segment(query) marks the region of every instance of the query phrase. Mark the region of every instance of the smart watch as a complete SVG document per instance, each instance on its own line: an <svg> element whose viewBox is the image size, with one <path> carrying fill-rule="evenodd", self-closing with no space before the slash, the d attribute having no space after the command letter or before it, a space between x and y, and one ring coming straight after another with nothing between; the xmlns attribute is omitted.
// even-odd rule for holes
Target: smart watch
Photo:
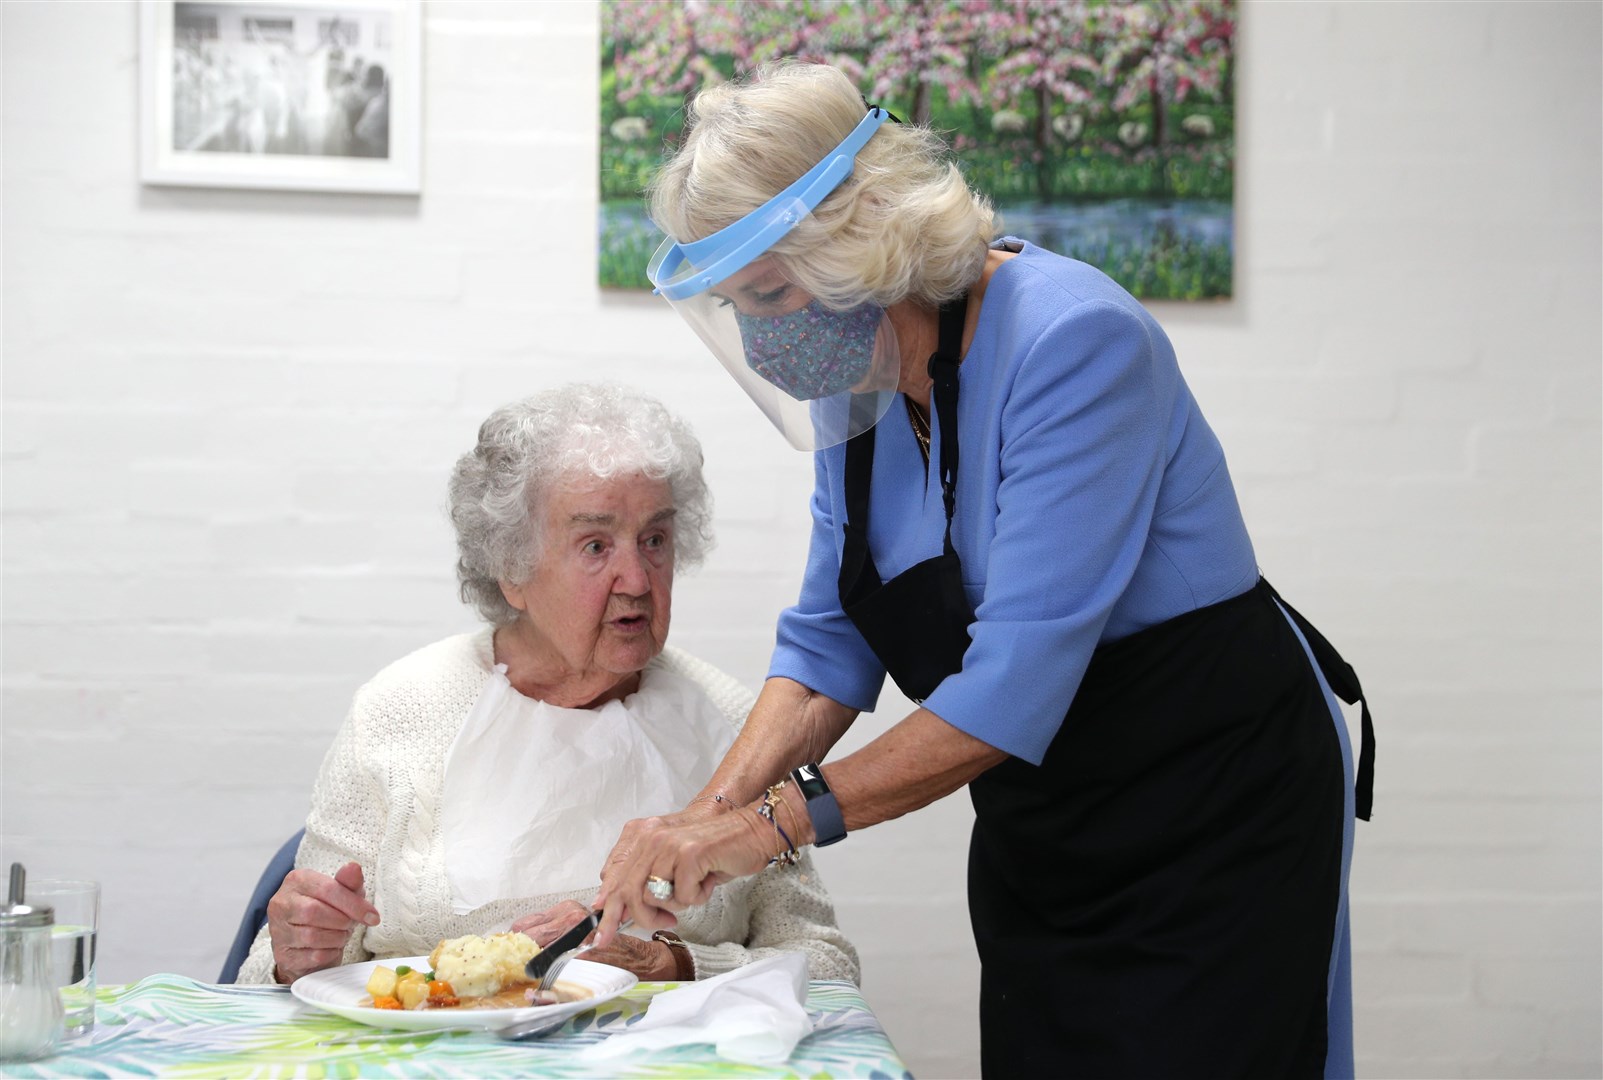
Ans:
<svg viewBox="0 0 1603 1080"><path fill-rule="evenodd" d="M835 843L845 838L847 833L837 800L822 775L820 765L816 763L802 765L791 773L791 778L806 800L806 808L815 832L814 845L821 847Z"/></svg>

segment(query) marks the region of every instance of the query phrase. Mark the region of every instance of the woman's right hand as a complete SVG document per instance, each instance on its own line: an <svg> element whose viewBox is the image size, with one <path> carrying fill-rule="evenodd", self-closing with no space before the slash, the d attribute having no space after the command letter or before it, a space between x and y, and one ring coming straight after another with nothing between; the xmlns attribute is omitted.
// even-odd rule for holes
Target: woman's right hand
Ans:
<svg viewBox="0 0 1603 1080"><path fill-rule="evenodd" d="M351 861L332 876L300 868L289 873L266 907L278 982L287 984L306 974L339 965L351 930L358 925L375 926L381 921L378 911L364 898L364 876L359 864Z"/></svg>
<svg viewBox="0 0 1603 1080"><path fill-rule="evenodd" d="M630 919L640 929L653 930L675 926L677 911L706 903L715 887L730 880L759 872L783 846L772 823L747 806L728 813L710 815L703 812L686 819L680 814L630 821L603 866L602 886L594 904L603 914L594 939L600 949L610 945L623 922ZM674 889L667 898L655 898L646 889L653 876L670 882Z"/></svg>
<svg viewBox="0 0 1603 1080"><path fill-rule="evenodd" d="M621 849L638 847L646 834L662 829L703 822L717 818L735 809L736 804L728 800L720 801L712 796L698 796L680 810L649 818L633 819L625 823L614 849L614 853Z"/></svg>

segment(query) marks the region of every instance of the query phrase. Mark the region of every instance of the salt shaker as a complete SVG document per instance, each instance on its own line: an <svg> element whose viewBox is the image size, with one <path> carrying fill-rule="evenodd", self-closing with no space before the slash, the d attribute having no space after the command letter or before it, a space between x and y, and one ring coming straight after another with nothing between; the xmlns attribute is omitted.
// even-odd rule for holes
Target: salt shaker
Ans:
<svg viewBox="0 0 1603 1080"><path fill-rule="evenodd" d="M33 1060L53 1052L59 1040L63 1021L62 1005L50 971L50 947L54 910L49 907L33 907L24 902L25 871L21 863L11 864L9 899L0 913L0 1062Z"/></svg>

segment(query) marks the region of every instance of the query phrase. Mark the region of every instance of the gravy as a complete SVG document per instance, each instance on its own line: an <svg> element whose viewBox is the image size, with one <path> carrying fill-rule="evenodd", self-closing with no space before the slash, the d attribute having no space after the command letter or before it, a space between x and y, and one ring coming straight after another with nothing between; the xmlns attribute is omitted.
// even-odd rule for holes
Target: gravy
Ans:
<svg viewBox="0 0 1603 1080"><path fill-rule="evenodd" d="M517 1009L535 1007L524 997L524 992L536 984L532 982L519 982L505 987L495 994L482 997L463 997L457 1006L444 1006L448 1008L473 1009ZM594 993L591 989L566 982L559 981L555 988L556 1001L547 1004L566 1003L592 997Z"/></svg>

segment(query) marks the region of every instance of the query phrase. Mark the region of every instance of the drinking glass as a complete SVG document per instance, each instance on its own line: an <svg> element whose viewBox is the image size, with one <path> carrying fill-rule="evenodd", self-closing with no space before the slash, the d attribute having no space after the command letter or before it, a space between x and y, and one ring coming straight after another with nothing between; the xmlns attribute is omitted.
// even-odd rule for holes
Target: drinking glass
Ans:
<svg viewBox="0 0 1603 1080"><path fill-rule="evenodd" d="M44 879L27 882L28 903L54 907L54 924L51 929L51 972L61 997L64 1016L63 1037L68 1040L88 1034L94 1026L96 981L95 964L100 894L99 883L88 880Z"/></svg>

